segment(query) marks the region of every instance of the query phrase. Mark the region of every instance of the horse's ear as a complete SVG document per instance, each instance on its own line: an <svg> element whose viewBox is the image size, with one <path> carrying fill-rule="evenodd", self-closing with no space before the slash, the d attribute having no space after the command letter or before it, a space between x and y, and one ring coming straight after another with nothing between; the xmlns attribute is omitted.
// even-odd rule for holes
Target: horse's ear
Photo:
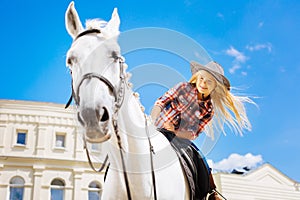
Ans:
<svg viewBox="0 0 300 200"><path fill-rule="evenodd" d="M111 19L110 20L105 27L106 28L101 29L102 34L107 38L112 37L119 35L120 18L119 17L118 13L117 8L114 8Z"/></svg>
<svg viewBox="0 0 300 200"><path fill-rule="evenodd" d="M73 39L81 32L83 31L83 27L78 14L74 6L74 2L72 1L69 5L67 10L65 14L65 22L66 28L68 32Z"/></svg>

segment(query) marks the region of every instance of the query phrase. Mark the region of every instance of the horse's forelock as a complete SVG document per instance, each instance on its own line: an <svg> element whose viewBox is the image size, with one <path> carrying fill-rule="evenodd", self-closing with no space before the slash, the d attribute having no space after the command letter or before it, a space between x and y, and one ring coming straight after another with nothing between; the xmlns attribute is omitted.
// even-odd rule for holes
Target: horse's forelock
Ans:
<svg viewBox="0 0 300 200"><path fill-rule="evenodd" d="M107 22L103 20L99 19L88 19L90 20L86 20L86 29L99 29L104 28L107 24Z"/></svg>

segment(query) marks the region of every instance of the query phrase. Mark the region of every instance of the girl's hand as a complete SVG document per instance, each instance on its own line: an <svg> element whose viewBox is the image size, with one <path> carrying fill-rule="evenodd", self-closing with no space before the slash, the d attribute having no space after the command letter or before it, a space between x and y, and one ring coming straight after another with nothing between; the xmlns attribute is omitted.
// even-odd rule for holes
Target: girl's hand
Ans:
<svg viewBox="0 0 300 200"><path fill-rule="evenodd" d="M208 198L208 200L224 200L215 192L211 194L210 194Z"/></svg>
<svg viewBox="0 0 300 200"><path fill-rule="evenodd" d="M175 131L175 135L178 137L190 140L192 140L196 139L196 136L190 131Z"/></svg>
<svg viewBox="0 0 300 200"><path fill-rule="evenodd" d="M175 133L176 136L182 138L190 140L192 140L196 139L196 136L190 131L183 131L175 130L175 128L173 124L174 123L172 123L168 121L169 122L165 122L164 124L164 128Z"/></svg>
<svg viewBox="0 0 300 200"><path fill-rule="evenodd" d="M173 124L170 122L168 121L164 123L164 128L170 131L175 132L175 128Z"/></svg>
<svg viewBox="0 0 300 200"><path fill-rule="evenodd" d="M151 118L153 122L155 122L159 115L161 111L162 110L159 106L155 105L152 110L151 113Z"/></svg>

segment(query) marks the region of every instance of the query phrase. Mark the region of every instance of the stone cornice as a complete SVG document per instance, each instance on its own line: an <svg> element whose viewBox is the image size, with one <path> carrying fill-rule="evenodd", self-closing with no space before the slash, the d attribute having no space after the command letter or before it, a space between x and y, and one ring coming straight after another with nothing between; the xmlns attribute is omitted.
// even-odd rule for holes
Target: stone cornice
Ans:
<svg viewBox="0 0 300 200"><path fill-rule="evenodd" d="M38 162L39 163L47 163L47 165L45 164L43 164L44 167L52 164L54 165L61 166L65 166L69 165L71 166L75 165L77 166L81 165L85 165L89 167L89 164L86 158L82 159L75 159L59 158L55 158L43 157L45 158L37 157L31 157L25 156L27 157L9 156L0 156L1 163L3 166L2 165L2 169L4 165L10 163L21 163L18 161L22 160L21 166L32 166L34 162L36 166ZM102 163L103 162L97 162L93 161L94 164L98 165ZM1 169L1 164L0 167Z"/></svg>
<svg viewBox="0 0 300 200"><path fill-rule="evenodd" d="M10 122L17 123L15 122L28 123L37 123L41 125L43 124L48 125L56 125L73 126L77 126L77 122L75 114L75 109L72 107L64 110L64 105L60 104L49 103L37 102L27 101L5 100L0 100L0 121L6 122L6 123Z"/></svg>

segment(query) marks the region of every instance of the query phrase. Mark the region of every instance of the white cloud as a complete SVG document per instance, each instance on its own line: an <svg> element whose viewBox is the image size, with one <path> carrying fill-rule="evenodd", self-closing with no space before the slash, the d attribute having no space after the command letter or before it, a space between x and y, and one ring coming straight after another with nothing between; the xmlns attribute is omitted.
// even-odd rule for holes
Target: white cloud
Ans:
<svg viewBox="0 0 300 200"><path fill-rule="evenodd" d="M244 63L249 59L248 57L244 55L245 54L241 52L236 49L232 46L230 46L230 48L226 50L225 51L226 54L234 58L233 65L229 70L229 73L234 74L236 71L237 70L242 68L242 65L240 65ZM247 74L246 72L242 72L242 75L246 76Z"/></svg>
<svg viewBox="0 0 300 200"><path fill-rule="evenodd" d="M258 27L261 28L263 27L264 23L265 22L259 22Z"/></svg>
<svg viewBox="0 0 300 200"><path fill-rule="evenodd" d="M240 69L242 67L238 64L235 64L234 66L229 69L229 72L232 74L234 74L236 70Z"/></svg>
<svg viewBox="0 0 300 200"><path fill-rule="evenodd" d="M218 12L217 14L217 18L218 17L223 20L224 20L224 15L222 13Z"/></svg>
<svg viewBox="0 0 300 200"><path fill-rule="evenodd" d="M280 72L285 73L286 72L286 68L281 66L279 69Z"/></svg>
<svg viewBox="0 0 300 200"><path fill-rule="evenodd" d="M267 43L265 44L257 44L253 46L249 45L246 46L246 50L247 49L250 51L256 51L264 49L267 49L269 53L270 52L272 51L272 45L271 43Z"/></svg>
<svg viewBox="0 0 300 200"><path fill-rule="evenodd" d="M248 59L244 54L233 47L231 45L230 49L227 49L226 52L227 55L234 57L236 62L243 63Z"/></svg>
<svg viewBox="0 0 300 200"><path fill-rule="evenodd" d="M241 155L234 153L229 156L229 157L222 160L216 163L215 163L211 160L207 162L209 163L211 168L216 171L223 171L230 172L234 169L238 169L236 170L243 169L244 167L248 167L250 169L256 168L256 167L262 163L263 163L263 160L261 155L253 155L250 153L245 154L247 155Z"/></svg>
<svg viewBox="0 0 300 200"><path fill-rule="evenodd" d="M248 73L244 71L240 73L244 76L247 76L248 74Z"/></svg>

